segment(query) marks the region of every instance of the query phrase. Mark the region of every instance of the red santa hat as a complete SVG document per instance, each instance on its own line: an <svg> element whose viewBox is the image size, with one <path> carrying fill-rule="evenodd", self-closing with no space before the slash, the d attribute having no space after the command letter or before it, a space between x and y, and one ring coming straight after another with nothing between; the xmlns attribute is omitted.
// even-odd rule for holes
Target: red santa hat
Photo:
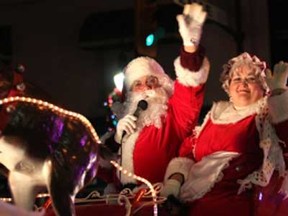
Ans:
<svg viewBox="0 0 288 216"><path fill-rule="evenodd" d="M125 84L128 91L130 90L133 83L135 81L139 79L144 76L151 75L155 76L159 79L159 83L165 88L169 95L172 93L173 89L173 82L169 76L165 73L163 69L158 62L153 59L149 57L138 57L131 61L126 67L124 71L125 75Z"/></svg>

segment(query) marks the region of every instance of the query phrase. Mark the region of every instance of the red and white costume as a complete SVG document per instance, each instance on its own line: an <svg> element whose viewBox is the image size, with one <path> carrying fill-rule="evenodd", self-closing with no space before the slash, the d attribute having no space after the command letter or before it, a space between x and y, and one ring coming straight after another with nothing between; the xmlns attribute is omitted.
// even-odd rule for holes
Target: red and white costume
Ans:
<svg viewBox="0 0 288 216"><path fill-rule="evenodd" d="M211 110L207 115L201 127L197 128L194 135L187 138L184 142L180 151L180 157L173 159L169 165L166 172L165 179L167 180L172 173L179 172L184 175L185 181L181 188L180 195L180 199L190 205L189 215L197 216L220 215L255 215L256 210L255 201L264 199L263 194L255 194L255 186L267 186L272 179L272 175L276 172L285 179L281 184L280 191L287 195L288 189L287 169L285 161L285 154L288 150L288 135L287 131L288 125L288 90L282 94L268 98L265 97L254 104L244 108L235 109L231 102L219 102L214 104Z"/></svg>
<svg viewBox="0 0 288 216"><path fill-rule="evenodd" d="M160 127L153 125L145 126L128 137L122 144L122 158L121 165L129 171L154 183L163 181L165 171L170 160L178 155L179 148L185 137L189 135L197 123L201 107L202 107L204 94L204 84L207 80L209 68L209 63L207 59L200 56L199 52L191 54L181 50L180 58L178 57L174 63L177 79L174 83L174 90L167 104L167 112L162 118L162 122ZM122 184L132 183L136 183L136 180L121 173L121 180Z"/></svg>

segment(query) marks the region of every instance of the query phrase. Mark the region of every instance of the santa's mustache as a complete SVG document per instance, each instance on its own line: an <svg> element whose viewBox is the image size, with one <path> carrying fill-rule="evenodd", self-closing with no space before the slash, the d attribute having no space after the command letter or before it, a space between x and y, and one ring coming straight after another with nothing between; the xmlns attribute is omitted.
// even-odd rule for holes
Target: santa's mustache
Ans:
<svg viewBox="0 0 288 216"><path fill-rule="evenodd" d="M163 88L158 88L156 89L148 90L141 92L133 92L129 93L128 98L126 105L127 111L128 111L127 114L129 113L133 113L134 111L137 107L137 105L140 100L144 100L147 101L150 106L152 106L158 104L166 104L168 99L168 96L166 92Z"/></svg>
<svg viewBox="0 0 288 216"><path fill-rule="evenodd" d="M126 114L129 114L134 113L137 108L138 102L141 100L146 100L148 104L148 109L142 112L141 112L139 117L137 121L137 125L141 128L141 127L149 125L153 125L157 127L161 127L162 123L161 122L161 117L165 115L167 111L167 107L168 95L164 89L158 88L156 89L151 90L147 90L144 92L133 92L129 95L130 97L128 101L127 106Z"/></svg>

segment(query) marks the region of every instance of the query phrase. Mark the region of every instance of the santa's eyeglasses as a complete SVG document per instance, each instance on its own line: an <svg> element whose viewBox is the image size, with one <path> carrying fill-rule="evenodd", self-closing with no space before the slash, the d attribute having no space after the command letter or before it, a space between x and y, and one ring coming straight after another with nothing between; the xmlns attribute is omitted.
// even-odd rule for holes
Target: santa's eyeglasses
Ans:
<svg viewBox="0 0 288 216"><path fill-rule="evenodd" d="M134 81L131 87L131 90L134 91L140 91L149 89L153 89L157 88L161 86L159 82L159 80L156 76L150 75L149 76L145 76L141 78L138 80Z"/></svg>

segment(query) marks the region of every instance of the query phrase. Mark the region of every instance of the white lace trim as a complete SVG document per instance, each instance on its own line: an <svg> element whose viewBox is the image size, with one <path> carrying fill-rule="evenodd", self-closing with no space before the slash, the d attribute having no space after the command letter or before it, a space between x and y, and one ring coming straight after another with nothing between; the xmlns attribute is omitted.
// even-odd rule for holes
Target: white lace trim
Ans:
<svg viewBox="0 0 288 216"><path fill-rule="evenodd" d="M259 170L255 171L247 176L244 180L238 180L238 183L241 185L238 191L238 194L242 192L247 188L251 188L253 183L260 186L267 186L270 181L272 175L275 170L279 172L280 176L286 176L285 168L286 170L284 159L283 152L279 144L281 141L277 136L275 130L271 124L270 115L269 117L268 112L267 99L261 104L259 113L256 117L256 125L259 132L260 142L259 146L262 148L264 154L263 159L262 166ZM283 184L286 188L282 188L282 190L287 192L287 187Z"/></svg>

